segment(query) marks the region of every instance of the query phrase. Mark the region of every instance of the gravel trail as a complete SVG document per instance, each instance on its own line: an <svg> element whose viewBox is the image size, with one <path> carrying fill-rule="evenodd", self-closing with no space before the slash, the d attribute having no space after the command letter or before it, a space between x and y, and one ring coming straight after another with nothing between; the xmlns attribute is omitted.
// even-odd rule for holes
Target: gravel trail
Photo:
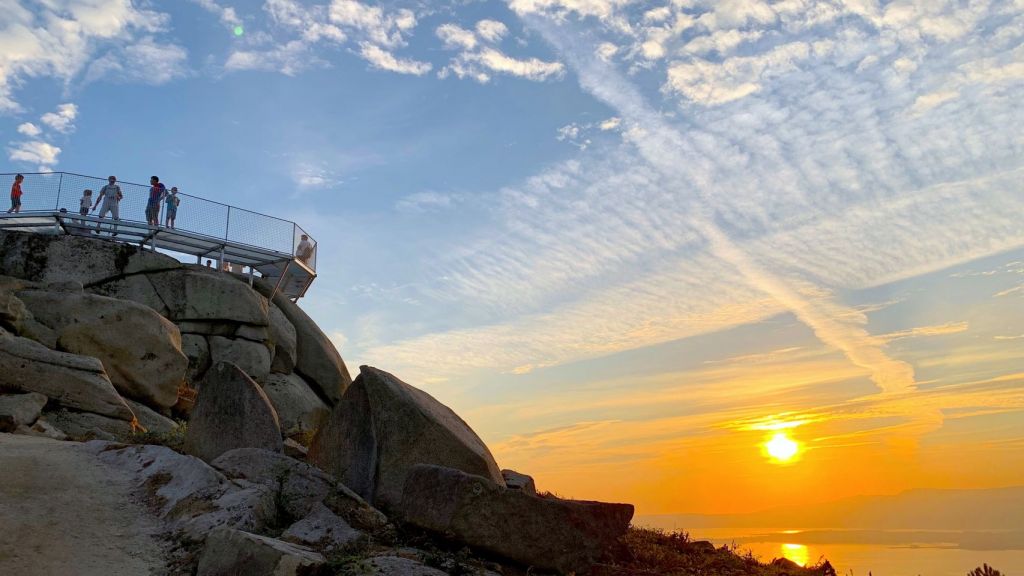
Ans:
<svg viewBox="0 0 1024 576"><path fill-rule="evenodd" d="M132 498L130 480L124 472L100 462L79 443L59 441L0 433L0 574L27 576L59 575L94 576L134 576L164 573L164 555L156 535L159 530L158 521Z"/></svg>

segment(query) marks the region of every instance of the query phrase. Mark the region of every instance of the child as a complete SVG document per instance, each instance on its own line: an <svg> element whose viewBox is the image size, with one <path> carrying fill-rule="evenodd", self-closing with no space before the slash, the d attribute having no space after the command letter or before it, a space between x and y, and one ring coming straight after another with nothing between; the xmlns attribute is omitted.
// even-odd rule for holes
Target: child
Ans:
<svg viewBox="0 0 1024 576"><path fill-rule="evenodd" d="M178 191L177 187L172 187L169 195L166 196L165 205L166 203L166 215L165 226L171 229L175 228L176 211L180 203L180 199L177 195Z"/></svg>
<svg viewBox="0 0 1024 576"><path fill-rule="evenodd" d="M22 191L21 184L25 177L21 174L17 174L11 189L11 207L6 213L20 213L22 202L21 203Z"/></svg>
<svg viewBox="0 0 1024 576"><path fill-rule="evenodd" d="M89 189L85 189L83 195L83 196L80 200L80 208L79 212L81 216L88 216L89 213L92 206L92 191Z"/></svg>

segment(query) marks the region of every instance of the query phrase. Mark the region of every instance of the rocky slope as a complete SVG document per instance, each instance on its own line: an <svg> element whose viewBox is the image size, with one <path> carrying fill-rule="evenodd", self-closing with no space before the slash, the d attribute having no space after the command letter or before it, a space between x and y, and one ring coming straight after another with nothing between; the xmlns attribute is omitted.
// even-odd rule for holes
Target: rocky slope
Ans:
<svg viewBox="0 0 1024 576"><path fill-rule="evenodd" d="M87 454L125 479L176 545L178 562L166 569L185 574L333 574L338 573L443 574L428 564L454 571L462 570L436 550L465 550L488 560L474 564L477 570L585 572L617 548L633 514L632 506L538 497L529 476L501 470L484 443L461 418L431 396L382 370L362 366L355 382L331 341L300 308L258 281L252 288L245 277L182 263L161 254L91 238L0 232L0 432L86 441L74 458ZM0 554L0 572L7 573L8 559ZM16 543L21 535L0 531ZM83 485L82 499L96 488ZM9 456L0 446L0 465Z"/></svg>

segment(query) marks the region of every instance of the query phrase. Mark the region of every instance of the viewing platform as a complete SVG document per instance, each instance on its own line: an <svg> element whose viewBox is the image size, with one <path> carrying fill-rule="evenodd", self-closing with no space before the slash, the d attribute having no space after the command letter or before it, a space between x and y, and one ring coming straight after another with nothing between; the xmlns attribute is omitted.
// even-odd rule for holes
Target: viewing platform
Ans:
<svg viewBox="0 0 1024 576"><path fill-rule="evenodd" d="M7 213L15 173L0 173L0 187L4 192L0 213L0 229L47 234L69 234L135 244L168 253L185 262L192 255L198 264L210 264L220 269L264 278L277 285L277 291L294 300L303 297L316 276L317 243L294 222L182 193L176 194L180 199L173 228L166 227L166 202L160 201L159 226L146 224L146 208L151 186L117 181L123 196L119 203L119 220L97 217L102 205L84 217L79 211L84 189L92 190L90 207L96 204L100 191L107 183L107 179L65 172L23 173L21 213ZM300 245L305 235L309 248Z"/></svg>

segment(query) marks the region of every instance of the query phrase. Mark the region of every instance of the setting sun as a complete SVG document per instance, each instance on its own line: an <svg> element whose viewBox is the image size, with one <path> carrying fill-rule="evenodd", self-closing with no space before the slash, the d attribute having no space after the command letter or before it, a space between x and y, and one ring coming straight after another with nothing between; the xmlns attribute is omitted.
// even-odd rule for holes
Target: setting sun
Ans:
<svg viewBox="0 0 1024 576"><path fill-rule="evenodd" d="M764 446L766 452L769 457L775 461L783 463L791 461L798 453L800 448L799 443L791 439L786 433L780 432L774 435Z"/></svg>

